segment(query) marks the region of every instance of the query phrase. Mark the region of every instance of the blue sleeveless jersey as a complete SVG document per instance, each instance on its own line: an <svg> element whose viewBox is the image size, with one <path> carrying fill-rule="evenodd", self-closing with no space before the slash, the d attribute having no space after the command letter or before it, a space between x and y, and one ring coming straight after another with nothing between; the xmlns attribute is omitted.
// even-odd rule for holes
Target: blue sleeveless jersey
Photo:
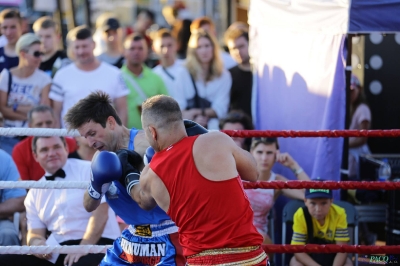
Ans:
<svg viewBox="0 0 400 266"><path fill-rule="evenodd" d="M149 211L143 210L131 197L127 192L125 187L117 181L113 181L113 183L107 193L105 194L106 200L109 205L118 216L123 219L126 224L133 225L159 224L166 220L171 220L171 218L158 206L153 209ZM133 128L130 132L130 141L128 147L129 150L134 150L134 139L138 132L138 130Z"/></svg>

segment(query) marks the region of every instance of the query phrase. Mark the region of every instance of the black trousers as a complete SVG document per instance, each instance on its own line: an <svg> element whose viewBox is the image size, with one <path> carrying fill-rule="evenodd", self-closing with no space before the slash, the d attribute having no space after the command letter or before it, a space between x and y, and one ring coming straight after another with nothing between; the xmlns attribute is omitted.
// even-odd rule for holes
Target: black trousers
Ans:
<svg viewBox="0 0 400 266"><path fill-rule="evenodd" d="M0 255L0 266L60 266L64 266L64 260L67 254L60 254L55 264L52 263L44 259L41 259L33 255L26 255L8 254ZM80 258L78 262L73 264L75 266L95 266L99 265L105 254L101 253L99 254L89 254ZM100 245L109 245L113 244L114 240L106 238L102 238L95 244ZM60 245L67 245L65 246L74 245L79 245L82 240L71 240L60 243Z"/></svg>

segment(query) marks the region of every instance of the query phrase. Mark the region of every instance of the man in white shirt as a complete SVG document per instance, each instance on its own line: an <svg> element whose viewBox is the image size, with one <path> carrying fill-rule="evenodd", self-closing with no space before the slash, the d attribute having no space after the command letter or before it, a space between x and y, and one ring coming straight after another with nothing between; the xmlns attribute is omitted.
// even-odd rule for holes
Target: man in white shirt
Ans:
<svg viewBox="0 0 400 266"><path fill-rule="evenodd" d="M153 49L157 54L160 60L160 64L153 68L153 71L160 76L163 80L167 88L169 95L173 97L175 92L174 85L174 81L177 74L182 67L182 60L176 59L177 51L177 44L175 38L171 34L171 32L167 29L162 29L157 32L156 38L153 41Z"/></svg>
<svg viewBox="0 0 400 266"><path fill-rule="evenodd" d="M28 229L27 243L31 246L56 245L109 245L119 236L120 232L114 213L104 201L93 213L88 213L82 205L85 189L30 189L25 200ZM90 162L76 159L67 159L68 151L64 137L33 137L32 148L36 160L45 170L45 175L38 182L47 180L84 181L89 182L91 169ZM16 255L4 255L0 256L1 265L58 265L63 266L98 265L105 254L52 254ZM50 235L46 237L49 230Z"/></svg>
<svg viewBox="0 0 400 266"><path fill-rule="evenodd" d="M71 107L81 99L87 96L92 92L97 90L105 92L110 95L114 103L116 109L124 125L127 123L127 101L125 96L129 94L129 90L122 79L119 69L104 62L100 62L93 54L95 46L90 29L85 26L79 26L68 33L67 37L75 62L59 70L56 74L53 80L53 84L49 96L53 103L53 107L56 118L62 127L66 127L63 123L62 118Z"/></svg>

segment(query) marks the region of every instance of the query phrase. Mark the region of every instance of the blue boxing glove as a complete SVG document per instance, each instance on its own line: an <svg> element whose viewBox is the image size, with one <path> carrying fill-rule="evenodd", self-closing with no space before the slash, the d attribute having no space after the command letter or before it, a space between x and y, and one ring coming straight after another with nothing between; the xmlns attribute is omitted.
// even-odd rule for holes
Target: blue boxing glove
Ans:
<svg viewBox="0 0 400 266"><path fill-rule="evenodd" d="M155 153L155 151L151 146L147 148L145 154L143 158L144 165L148 165L151 161Z"/></svg>
<svg viewBox="0 0 400 266"><path fill-rule="evenodd" d="M129 150L125 149L121 149L117 151L117 155L120 161L122 168L122 177L120 181L120 182L126 189L128 194L130 194L131 189L136 185L139 183L140 175L139 167L142 165L142 158L139 154L134 151Z"/></svg>
<svg viewBox="0 0 400 266"><path fill-rule="evenodd" d="M98 200L107 192L110 186L112 181L118 180L122 174L122 169L120 161L117 155L113 152L101 151L93 158L91 166L91 183L88 189L88 193L93 199Z"/></svg>
<svg viewBox="0 0 400 266"><path fill-rule="evenodd" d="M190 136L194 136L206 133L208 133L208 130L199 124L190 120L184 119L184 123L186 130L187 135Z"/></svg>

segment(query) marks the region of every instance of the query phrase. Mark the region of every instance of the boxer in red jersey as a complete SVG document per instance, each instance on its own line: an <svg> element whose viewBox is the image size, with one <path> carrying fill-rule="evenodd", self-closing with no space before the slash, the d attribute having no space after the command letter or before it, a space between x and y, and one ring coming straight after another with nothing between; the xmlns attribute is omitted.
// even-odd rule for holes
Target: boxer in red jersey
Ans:
<svg viewBox="0 0 400 266"><path fill-rule="evenodd" d="M256 229L253 224L253 212L243 188L241 178L250 181L256 181L258 176L254 159L248 152L238 147L229 136L220 132L215 132L189 137L187 135L179 106L175 100L168 96L159 95L148 99L142 104L142 124L149 142L156 152L149 165L145 167L140 177L140 184L132 189L140 189L140 193L131 193L142 208L149 209L158 204L169 215L179 228L179 235L184 254L187 258L188 265L268 265L268 259L261 247L263 239Z"/></svg>

